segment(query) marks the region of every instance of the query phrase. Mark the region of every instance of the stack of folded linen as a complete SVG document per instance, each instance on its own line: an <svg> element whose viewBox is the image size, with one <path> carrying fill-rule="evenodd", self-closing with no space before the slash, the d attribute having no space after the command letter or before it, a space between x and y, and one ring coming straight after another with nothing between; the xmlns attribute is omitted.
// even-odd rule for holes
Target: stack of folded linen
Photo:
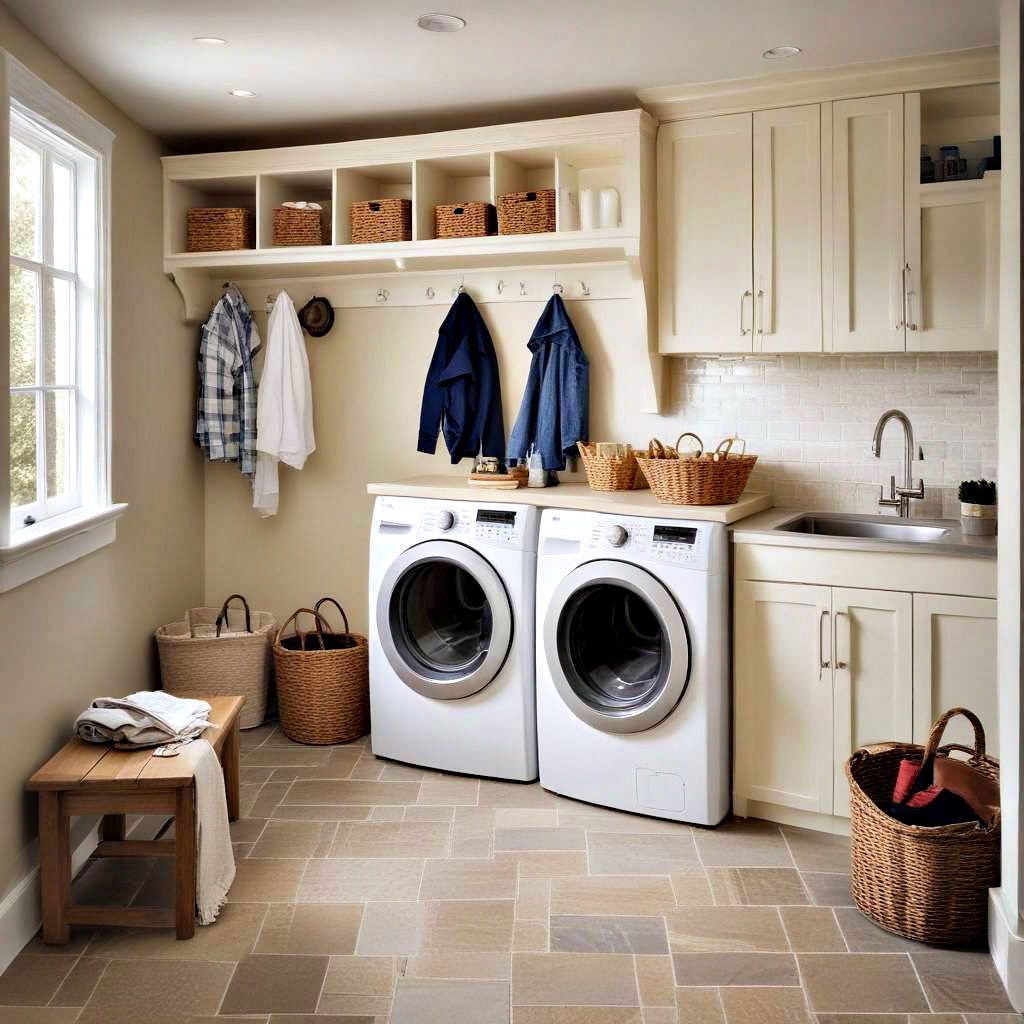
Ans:
<svg viewBox="0 0 1024 1024"><path fill-rule="evenodd" d="M212 705L200 700L178 698L162 691L134 693L122 698L97 698L75 721L75 732L82 739L91 742L113 742L119 746L144 747L183 742L193 739L212 726L208 719Z"/></svg>

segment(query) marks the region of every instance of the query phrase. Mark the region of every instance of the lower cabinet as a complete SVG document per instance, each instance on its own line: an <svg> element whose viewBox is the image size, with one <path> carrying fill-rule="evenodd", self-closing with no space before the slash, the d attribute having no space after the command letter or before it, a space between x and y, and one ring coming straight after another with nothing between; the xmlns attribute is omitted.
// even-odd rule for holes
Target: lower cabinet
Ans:
<svg viewBox="0 0 1024 1024"><path fill-rule="evenodd" d="M735 681L735 799L739 814L748 800L843 818L850 813L844 765L851 752L859 746L886 740L924 742L933 719L945 708L962 704L976 711L989 728L989 752L996 752L995 600L791 583L740 580L735 583L734 655ZM958 724L947 731L949 741L966 742L970 732Z"/></svg>

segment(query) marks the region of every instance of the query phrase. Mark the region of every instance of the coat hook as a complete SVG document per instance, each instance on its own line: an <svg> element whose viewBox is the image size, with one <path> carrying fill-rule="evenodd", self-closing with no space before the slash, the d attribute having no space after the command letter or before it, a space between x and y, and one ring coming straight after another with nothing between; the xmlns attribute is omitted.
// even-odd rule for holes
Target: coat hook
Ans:
<svg viewBox="0 0 1024 1024"><path fill-rule="evenodd" d="M388 301L389 295L389 291L384 288L379 288L377 293L376 300L379 303L384 303Z"/></svg>
<svg viewBox="0 0 1024 1024"><path fill-rule="evenodd" d="M559 282L555 282L552 287L552 293L560 295L564 293L564 288Z"/></svg>
<svg viewBox="0 0 1024 1024"><path fill-rule="evenodd" d="M433 287L428 286L426 289L426 297L429 299L433 299L436 293Z"/></svg>
<svg viewBox="0 0 1024 1024"><path fill-rule="evenodd" d="M497 283L497 291L500 296L503 292L504 286L504 281L500 279Z"/></svg>
<svg viewBox="0 0 1024 1024"><path fill-rule="evenodd" d="M580 281L579 283L582 295L586 297L590 297L590 290L584 281Z"/></svg>
<svg viewBox="0 0 1024 1024"><path fill-rule="evenodd" d="M520 296L526 296L527 292L525 282L520 282L520 293L519 291Z"/></svg>

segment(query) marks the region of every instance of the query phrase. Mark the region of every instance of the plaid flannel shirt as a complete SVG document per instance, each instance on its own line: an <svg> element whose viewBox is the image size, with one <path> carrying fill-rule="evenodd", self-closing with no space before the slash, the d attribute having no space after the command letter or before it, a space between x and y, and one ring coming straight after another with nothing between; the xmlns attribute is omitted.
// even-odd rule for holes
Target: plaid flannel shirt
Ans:
<svg viewBox="0 0 1024 1024"><path fill-rule="evenodd" d="M251 311L240 291L231 285L217 303L203 328L198 361L198 394L195 439L205 449L211 461L239 462L242 475L253 477L256 465L257 384L252 360L261 348L261 340Z"/></svg>

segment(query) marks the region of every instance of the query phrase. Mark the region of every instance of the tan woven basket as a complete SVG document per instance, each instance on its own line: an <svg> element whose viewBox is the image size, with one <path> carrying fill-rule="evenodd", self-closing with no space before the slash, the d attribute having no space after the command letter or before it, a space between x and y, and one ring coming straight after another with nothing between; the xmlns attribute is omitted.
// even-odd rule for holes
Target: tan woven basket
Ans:
<svg viewBox="0 0 1024 1024"><path fill-rule="evenodd" d="M278 630L273 647L281 728L289 738L300 743L322 745L348 742L370 732L367 637L349 632L347 616L336 600L326 597L318 601L314 609L299 608ZM344 633L332 633L318 610L326 602L334 603L344 620ZM297 617L304 613L313 616L315 629L307 632L299 631ZM294 621L295 629L291 636L283 637L284 629Z"/></svg>
<svg viewBox="0 0 1024 1024"><path fill-rule="evenodd" d="M192 208L187 211L187 252L226 251L250 249L255 248L255 211L239 208Z"/></svg>
<svg viewBox="0 0 1024 1024"><path fill-rule="evenodd" d="M644 489L649 486L632 449L624 458L614 458L597 455L597 444L576 442L586 471L590 488L599 491L623 491Z"/></svg>
<svg viewBox="0 0 1024 1024"><path fill-rule="evenodd" d="M845 764L850 787L852 875L851 888L856 906L879 927L908 939L940 945L965 945L985 938L987 932L988 890L999 885L1000 814L988 826L973 822L934 827L909 826L893 819L880 808L890 803L902 759L922 760L936 752L940 758L956 750L969 754L969 763L986 776L999 781L999 762L985 754L985 731L976 715L964 708L950 708L934 723L925 746L906 743L885 743L859 748ZM974 750L957 744L939 745L946 724L956 715L965 715L975 730Z"/></svg>
<svg viewBox="0 0 1024 1024"><path fill-rule="evenodd" d="M273 228L273 244L279 246L318 246L324 243L320 210L300 209L289 207L278 207L273 210L272 220Z"/></svg>
<svg viewBox="0 0 1024 1024"><path fill-rule="evenodd" d="M556 204L555 199L556 194L554 189L541 189L537 190L512 192L499 196L497 200L498 231L500 235L542 233L555 231L556 220L555 209Z"/></svg>
<svg viewBox="0 0 1024 1024"><path fill-rule="evenodd" d="M701 439L687 431L677 439L675 448L668 448L653 438L647 453L637 454L637 461L659 503L679 505L715 505L735 503L742 495L758 456L729 452L735 439L727 438L720 443L714 452L704 453ZM701 445L700 450L692 453L678 451L679 444L685 437L692 437Z"/></svg>
<svg viewBox="0 0 1024 1024"><path fill-rule="evenodd" d="M353 203L350 210L352 243L360 244L386 242L409 241L412 236L411 201L403 198L384 198L375 200Z"/></svg>
<svg viewBox="0 0 1024 1024"><path fill-rule="evenodd" d="M439 205L435 207L435 237L444 238L482 237L497 234L497 220L494 206L484 202L470 202L468 203Z"/></svg>
<svg viewBox="0 0 1024 1024"><path fill-rule="evenodd" d="M158 648L162 689L175 696L190 698L225 695L239 695L247 697L240 716L240 727L244 729L259 727L265 718L271 663L271 649L276 623L272 613L259 611L251 612L245 598L240 595L231 595L220 609L209 607L192 608L186 614L185 621L162 625L155 633ZM237 598L243 602L244 610L228 608L229 603Z"/></svg>

